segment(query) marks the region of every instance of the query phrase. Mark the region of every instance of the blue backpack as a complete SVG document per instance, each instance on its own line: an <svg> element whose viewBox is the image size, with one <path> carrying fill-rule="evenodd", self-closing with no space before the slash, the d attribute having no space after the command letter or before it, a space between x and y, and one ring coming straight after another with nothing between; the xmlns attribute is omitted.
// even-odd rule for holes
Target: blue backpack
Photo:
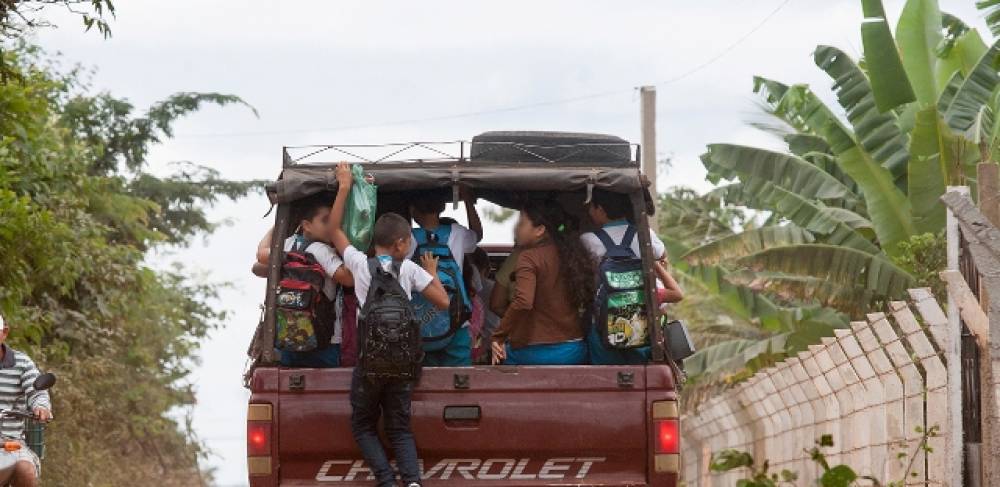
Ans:
<svg viewBox="0 0 1000 487"><path fill-rule="evenodd" d="M429 252L438 258L437 274L449 297L449 310L439 310L420 294L414 294L411 301L420 327L424 350L430 352L441 350L446 348L451 338L471 316L471 304L466 290L462 272L448 246L448 242L452 227L450 222L444 221L433 231L417 228L411 230L417 246L412 258L417 263L422 254Z"/></svg>
<svg viewBox="0 0 1000 487"><path fill-rule="evenodd" d="M620 244L615 244L603 228L593 232L606 248L606 253L599 264L592 325L604 348L623 351L648 346L650 342L650 328L647 318L642 260L630 248L636 234L635 226L629 225Z"/></svg>

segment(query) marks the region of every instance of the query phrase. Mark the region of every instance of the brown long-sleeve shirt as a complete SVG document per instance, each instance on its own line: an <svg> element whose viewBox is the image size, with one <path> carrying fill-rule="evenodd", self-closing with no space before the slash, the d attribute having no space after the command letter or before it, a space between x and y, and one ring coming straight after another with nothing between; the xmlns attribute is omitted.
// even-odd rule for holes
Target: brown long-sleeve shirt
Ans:
<svg viewBox="0 0 1000 487"><path fill-rule="evenodd" d="M515 273L514 290L514 297L493 336L498 340L509 340L511 347L518 348L529 345L559 343L583 338L583 333L578 312L569 302L566 284L559 276L560 260L556 246L549 241L523 250L518 257Z"/></svg>

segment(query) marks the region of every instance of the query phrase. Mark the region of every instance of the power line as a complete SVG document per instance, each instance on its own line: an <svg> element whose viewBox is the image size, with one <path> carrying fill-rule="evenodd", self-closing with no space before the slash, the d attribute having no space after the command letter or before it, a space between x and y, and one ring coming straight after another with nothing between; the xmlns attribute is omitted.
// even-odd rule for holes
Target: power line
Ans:
<svg viewBox="0 0 1000 487"><path fill-rule="evenodd" d="M792 0L784 0L750 30L715 56L703 63L679 75L656 84L656 86L662 86L682 80L706 68L724 57L758 31L789 3Z"/></svg>
<svg viewBox="0 0 1000 487"><path fill-rule="evenodd" d="M355 125L346 125L326 128L218 133L194 134L179 135L178 137L195 138L230 137L274 135L285 135L326 132L333 132L394 126L459 119L525 110L549 106L561 105L608 97L635 91L637 88L621 89L589 94L566 98L554 99L526 104L424 118L399 120ZM659 87L678 82L699 72L722 59L764 26L792 0L784 0L751 29L717 54L697 66L669 79L654 84Z"/></svg>
<svg viewBox="0 0 1000 487"><path fill-rule="evenodd" d="M509 112L554 105L566 104L581 101L611 96L633 91L635 88L630 88L578 96L570 98L557 99L522 105L491 109L425 118L400 120L356 125L348 125L326 128L267 131L206 134L193 134L183 135L183 137L216 137L296 134L318 132L329 132L373 128L457 119L500 113Z"/></svg>

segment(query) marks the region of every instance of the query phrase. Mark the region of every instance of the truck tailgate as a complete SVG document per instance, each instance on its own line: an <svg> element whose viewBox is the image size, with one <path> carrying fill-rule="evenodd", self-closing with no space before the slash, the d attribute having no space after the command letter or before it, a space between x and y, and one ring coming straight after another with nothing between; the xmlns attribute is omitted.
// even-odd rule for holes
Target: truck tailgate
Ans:
<svg viewBox="0 0 1000 487"><path fill-rule="evenodd" d="M414 396L412 424L427 486L444 485L647 485L649 451L647 387L644 366L604 366L427 368ZM281 486L370 485L369 473L351 436L349 395L351 368L337 369L281 369L279 373L279 403L277 410L278 473Z"/></svg>

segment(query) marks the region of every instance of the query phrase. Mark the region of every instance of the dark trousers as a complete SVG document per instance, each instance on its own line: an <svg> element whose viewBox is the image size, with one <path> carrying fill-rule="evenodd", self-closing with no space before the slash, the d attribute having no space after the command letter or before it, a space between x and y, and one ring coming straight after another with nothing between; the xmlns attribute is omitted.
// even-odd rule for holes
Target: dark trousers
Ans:
<svg viewBox="0 0 1000 487"><path fill-rule="evenodd" d="M385 432L388 437L394 451L397 467L404 484L421 481L415 442L410 428L411 408L411 399L414 383L409 381L369 381L361 373L358 367L353 372L350 401L352 408L351 422L353 435L380 487L391 487L396 485L395 475L380 441L377 430L378 419L383 418Z"/></svg>

